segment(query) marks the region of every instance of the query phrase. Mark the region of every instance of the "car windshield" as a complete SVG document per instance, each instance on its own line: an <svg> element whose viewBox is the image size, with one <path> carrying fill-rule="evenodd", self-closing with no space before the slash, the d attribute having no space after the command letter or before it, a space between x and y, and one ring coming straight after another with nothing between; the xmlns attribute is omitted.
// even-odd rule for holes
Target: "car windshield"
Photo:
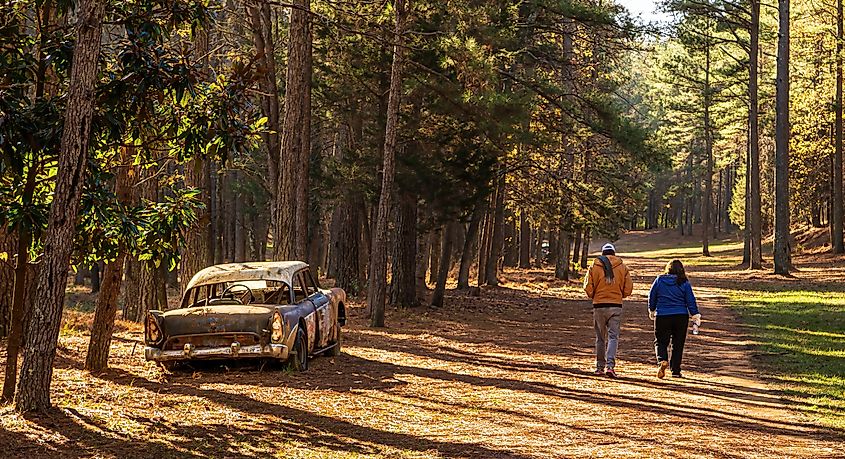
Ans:
<svg viewBox="0 0 845 459"><path fill-rule="evenodd" d="M219 305L275 304L288 304L290 300L290 288L286 283L279 281L249 279L251 280L235 281L202 285L195 287L186 292L182 301L182 307L199 307Z"/></svg>

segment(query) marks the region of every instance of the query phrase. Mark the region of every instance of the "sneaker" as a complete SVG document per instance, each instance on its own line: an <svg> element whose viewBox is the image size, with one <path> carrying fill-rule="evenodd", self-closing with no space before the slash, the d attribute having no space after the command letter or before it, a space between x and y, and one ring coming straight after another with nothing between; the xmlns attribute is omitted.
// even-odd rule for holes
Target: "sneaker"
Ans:
<svg viewBox="0 0 845 459"><path fill-rule="evenodd" d="M683 378L682 374L679 372L673 372L672 375L673 378Z"/></svg>
<svg viewBox="0 0 845 459"><path fill-rule="evenodd" d="M663 361L659 362L659 367L658 371L657 376L659 379L663 379L665 377L666 369L667 369L669 365L668 361Z"/></svg>
<svg viewBox="0 0 845 459"><path fill-rule="evenodd" d="M616 378L618 377L614 369L608 369L605 371L605 375L612 378Z"/></svg>
<svg viewBox="0 0 845 459"><path fill-rule="evenodd" d="M600 376L604 374L603 370L598 369L594 371L593 374L597 376Z"/></svg>

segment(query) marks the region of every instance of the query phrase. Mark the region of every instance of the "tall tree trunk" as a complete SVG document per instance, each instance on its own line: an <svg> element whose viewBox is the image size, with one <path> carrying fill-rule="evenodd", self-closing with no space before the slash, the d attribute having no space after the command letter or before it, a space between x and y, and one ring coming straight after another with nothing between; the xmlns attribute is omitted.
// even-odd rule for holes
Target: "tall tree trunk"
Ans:
<svg viewBox="0 0 845 459"><path fill-rule="evenodd" d="M91 283L91 293L94 294L98 293L100 290L100 283L101 279L100 274L100 267L99 263L94 262L91 266L89 272Z"/></svg>
<svg viewBox="0 0 845 459"><path fill-rule="evenodd" d="M591 240L589 229L585 229L585 235L582 250L581 256L580 265L582 269L586 269L588 266L589 248Z"/></svg>
<svg viewBox="0 0 845 459"><path fill-rule="evenodd" d="M14 299L15 270L10 260L4 261L0 261L0 339L7 337L11 329L13 297ZM15 253L17 245L17 232L7 232L5 228L0 227L0 251L9 254Z"/></svg>
<svg viewBox="0 0 845 459"><path fill-rule="evenodd" d="M483 213L482 206L477 204L473 210L470 222L467 230L461 255L457 286L458 289L469 289L469 279L470 269L474 255L475 249L478 244L478 237L480 222Z"/></svg>
<svg viewBox="0 0 845 459"><path fill-rule="evenodd" d="M11 318L11 328L6 346L7 356L2 398L5 401L10 401L14 398L17 379L17 363L24 331L24 320L27 313L25 305L26 279L29 260L28 255L31 242L31 233L28 228L23 228L19 231L14 281L14 289Z"/></svg>
<svg viewBox="0 0 845 459"><path fill-rule="evenodd" d="M496 194L493 219L492 220L491 242L485 271L486 277L486 285L493 286L498 286L498 262L501 256L504 234L504 213L505 179L504 170L501 170L496 189Z"/></svg>
<svg viewBox="0 0 845 459"><path fill-rule="evenodd" d="M197 222L184 233L184 245L181 249L179 268L180 285L184 288L196 272L214 263L213 249L209 244L209 234L211 230L211 220L210 209L211 205L209 175L208 171L209 161L202 158L195 158L184 166L184 181L186 187L195 188L200 190L199 198L203 205L202 209L197 210Z"/></svg>
<svg viewBox="0 0 845 459"><path fill-rule="evenodd" d="M418 299L423 299L427 291L426 276L428 268L430 244L430 234L421 234L418 238L417 244L415 276L416 295Z"/></svg>
<svg viewBox="0 0 845 459"><path fill-rule="evenodd" d="M114 328L114 323L117 310L117 302L124 273L124 262L126 258L126 250L122 243L118 249L115 259L106 264L103 280L102 290L98 296L95 311L85 364L85 369L92 372L101 371L108 367L109 350ZM120 204L130 206L132 182L130 173L131 159L126 149L121 150L121 164L116 167L115 182L115 193ZM182 285L186 284L187 280L183 280Z"/></svg>
<svg viewBox="0 0 845 459"><path fill-rule="evenodd" d="M486 279L487 258L489 258L490 242L491 238L493 217L491 209L488 202L485 201L485 208L483 212L483 222L484 222L479 242L477 280L479 286L483 285Z"/></svg>
<svg viewBox="0 0 845 459"><path fill-rule="evenodd" d="M455 223L449 222L443 229L443 241L441 249L440 265L435 286L431 300L431 306L438 307L442 307L447 279L451 264L452 249L457 232Z"/></svg>
<svg viewBox="0 0 845 459"><path fill-rule="evenodd" d="M791 266L790 253L789 167L789 142L790 136L789 109L789 86L790 8L790 0L779 0L779 29L777 58L776 129L775 181L774 185L775 195L774 271L777 274L788 275Z"/></svg>
<svg viewBox="0 0 845 459"><path fill-rule="evenodd" d="M367 298L372 327L384 327L384 312L385 304L387 252L386 248L388 227L395 170L395 159L397 144L400 104L403 83L404 29L404 0L395 0L395 26L393 56L386 122L381 191L377 214L375 231L373 235L368 277L368 293Z"/></svg>
<svg viewBox="0 0 845 459"><path fill-rule="evenodd" d="M574 242L572 250L572 257L571 261L573 264L577 264L580 258L580 252L582 240L582 229L578 229L575 235Z"/></svg>
<svg viewBox="0 0 845 459"><path fill-rule="evenodd" d="M431 233L431 238L429 260L429 277L428 282L432 284L436 283L437 277L439 272L443 231L442 227L436 227Z"/></svg>
<svg viewBox="0 0 845 459"><path fill-rule="evenodd" d="M556 255L555 274L555 278L562 280L569 280L569 265L571 245L571 241L572 237L570 233L562 230L559 230L559 242Z"/></svg>
<svg viewBox="0 0 845 459"><path fill-rule="evenodd" d="M335 280L338 287L342 288L350 295L357 295L362 289L362 280L359 275L359 251L360 231L359 218L357 214L357 206L353 198L344 197L335 214L337 221L337 245L333 257L335 261Z"/></svg>
<svg viewBox="0 0 845 459"><path fill-rule="evenodd" d="M836 80L835 123L835 141L833 173L833 189L832 236L831 234L833 252L838 254L845 253L845 242L843 242L843 55L843 19L843 0L837 0L837 29L836 52Z"/></svg>
<svg viewBox="0 0 845 459"><path fill-rule="evenodd" d="M531 234L531 226L527 218L527 214L524 210L520 216L519 245L519 267L525 269L530 268Z"/></svg>
<svg viewBox="0 0 845 459"><path fill-rule="evenodd" d="M544 231L542 227L538 225L535 232L534 243L534 248L533 248L535 255L534 267L538 268L542 268L544 260L544 256L542 248L544 237Z"/></svg>
<svg viewBox="0 0 845 459"><path fill-rule="evenodd" d="M248 8L256 55L256 59L260 64L263 71L258 82L261 93L261 112L267 119L267 129L262 135L268 154L267 160L268 166L267 182L269 191L276 192L276 188L279 177L279 164L281 149L279 135L281 131L279 103L279 91L277 85L277 78L272 14L268 0L260 0Z"/></svg>
<svg viewBox="0 0 845 459"><path fill-rule="evenodd" d="M308 171L310 152L311 60L311 33L310 0L294 0L290 15L290 25L285 92L284 115L281 142L281 165L275 197L274 210L274 239L276 260L302 260L306 259L308 200Z"/></svg>
<svg viewBox="0 0 845 459"><path fill-rule="evenodd" d="M390 304L402 307L411 307L417 305L416 287L417 231L418 201L416 196L406 192L402 192L396 209L396 240L393 246L393 257L390 296Z"/></svg>
<svg viewBox="0 0 845 459"><path fill-rule="evenodd" d="M712 212L713 180L713 145L711 119L711 99L712 99L710 82L711 72L711 52L710 27L709 24L705 39L705 73L704 96L704 120L705 142L706 167L704 179L705 185L705 193L703 197L702 240L702 251L703 255L709 257L710 253L709 247L712 224L711 220Z"/></svg>
<svg viewBox="0 0 845 459"><path fill-rule="evenodd" d="M214 200L214 216L213 220L214 232L214 264L220 264L224 262L226 258L225 247L225 221L224 217L225 209L224 190L226 186L225 179L226 173L213 172L212 179L215 187Z"/></svg>
<svg viewBox="0 0 845 459"><path fill-rule="evenodd" d="M750 138L749 173L747 177L749 184L749 219L747 223L750 229L749 239L750 243L750 269L762 269L762 220L761 211L759 137L758 120L759 116L758 105L758 72L759 52L760 0L751 0L751 9L749 65L749 92L750 108L749 119Z"/></svg>
<svg viewBox="0 0 845 459"><path fill-rule="evenodd" d="M50 386L53 362L55 357L65 290L79 204L87 165L91 123L94 108L95 88L105 3L97 0L81 0L77 10L77 36L70 73L67 103L58 162L55 191L44 241L44 255L38 278L37 292L29 331L25 337L23 362L19 389L16 396L16 410L21 411L45 411L50 408Z"/></svg>
<svg viewBox="0 0 845 459"><path fill-rule="evenodd" d="M510 215L506 215L504 227L504 243L503 266L514 267L518 266L519 258L519 245L517 237L517 232L516 217L511 212L506 212Z"/></svg>

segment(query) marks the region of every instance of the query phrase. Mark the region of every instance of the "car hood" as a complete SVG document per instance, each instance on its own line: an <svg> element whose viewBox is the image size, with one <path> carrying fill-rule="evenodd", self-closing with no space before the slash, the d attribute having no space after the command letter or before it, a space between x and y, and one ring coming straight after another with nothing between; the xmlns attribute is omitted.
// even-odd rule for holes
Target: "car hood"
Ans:
<svg viewBox="0 0 845 459"><path fill-rule="evenodd" d="M161 315L161 324L165 336L170 336L194 334L249 332L261 335L268 325L274 309L270 306L254 305L220 305L218 306L210 306L178 309L165 312Z"/></svg>

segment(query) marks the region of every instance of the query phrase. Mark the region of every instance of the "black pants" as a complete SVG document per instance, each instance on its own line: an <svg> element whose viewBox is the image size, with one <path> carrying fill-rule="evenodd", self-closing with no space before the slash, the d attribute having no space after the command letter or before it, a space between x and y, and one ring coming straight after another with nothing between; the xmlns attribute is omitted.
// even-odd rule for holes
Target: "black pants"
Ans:
<svg viewBox="0 0 845 459"><path fill-rule="evenodd" d="M670 360L670 368L673 374L679 374L681 370L681 364L684 346L689 322L689 318L687 314L658 316L655 321L655 348L658 362ZM671 361L668 356L668 347L671 341L672 345L672 352Z"/></svg>

